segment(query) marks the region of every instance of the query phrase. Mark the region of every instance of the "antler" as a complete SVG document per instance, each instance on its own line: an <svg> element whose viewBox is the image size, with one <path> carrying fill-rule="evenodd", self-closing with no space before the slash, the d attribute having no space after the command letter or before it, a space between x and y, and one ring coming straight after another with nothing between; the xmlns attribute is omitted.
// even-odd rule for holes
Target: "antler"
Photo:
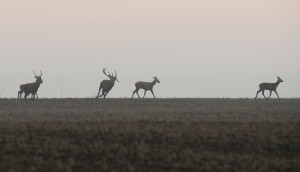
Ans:
<svg viewBox="0 0 300 172"><path fill-rule="evenodd" d="M103 72L106 76L111 77L110 73L108 71L109 74L106 73L106 68L103 68Z"/></svg>
<svg viewBox="0 0 300 172"><path fill-rule="evenodd" d="M40 76L38 76L35 72L34 70L33 72L36 77L41 77L42 76L42 72L40 70Z"/></svg>
<svg viewBox="0 0 300 172"><path fill-rule="evenodd" d="M108 70L108 75L106 72L106 68L103 68L103 73L110 78L110 79L115 78L115 80L119 82L117 79L117 73L115 70L115 77L112 72L111 74Z"/></svg>
<svg viewBox="0 0 300 172"><path fill-rule="evenodd" d="M117 78L117 73L115 69L115 78L117 82L119 82Z"/></svg>

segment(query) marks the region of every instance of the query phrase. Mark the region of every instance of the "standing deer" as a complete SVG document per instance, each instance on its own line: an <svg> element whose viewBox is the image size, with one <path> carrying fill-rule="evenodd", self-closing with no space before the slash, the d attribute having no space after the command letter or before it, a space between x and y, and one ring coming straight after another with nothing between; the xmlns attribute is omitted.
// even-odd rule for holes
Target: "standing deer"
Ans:
<svg viewBox="0 0 300 172"><path fill-rule="evenodd" d="M117 74L115 70L115 75L114 77L112 73L111 75L108 71L108 75L106 72L106 68L104 68L103 71L104 74L109 77L109 80L103 80L100 84L99 90L98 94L96 98L104 96L104 100L106 97L106 96L112 88L114 85L115 81L116 81L120 82L117 79ZM101 90L102 88L102 95L100 95Z"/></svg>
<svg viewBox="0 0 300 172"><path fill-rule="evenodd" d="M154 81L152 82L136 82L135 85L136 89L133 91L132 98L133 98L135 93L137 94L140 99L140 97L138 93L139 89L144 89L144 95L143 99L145 96L147 91L150 90L154 98L155 98L155 96L153 92L153 88L156 83L160 83L160 82L157 77L154 77Z"/></svg>
<svg viewBox="0 0 300 172"><path fill-rule="evenodd" d="M25 101L27 100L27 96L30 94L32 94L32 100L36 99L35 98L35 95L37 95L38 88L39 88L41 83L43 83L41 76L42 78L42 73L40 70L40 76L36 75L34 71L33 72L35 76L33 76L37 79L36 80L34 83L29 83L20 85L20 91L18 93L18 99L20 99L23 92L25 92L25 97L24 95Z"/></svg>
<svg viewBox="0 0 300 172"><path fill-rule="evenodd" d="M272 92L273 90L276 94L278 98L279 98L278 94L276 90L278 86L282 81L283 83L283 81L278 75L277 80L277 82L273 83L263 83L259 84L259 88L260 88L257 92L256 97L253 99L256 99L258 94L262 91L262 95L266 98L265 94L264 96L264 91L267 90L271 91L270 92L270 94L268 98L270 98L271 94L272 96Z"/></svg>

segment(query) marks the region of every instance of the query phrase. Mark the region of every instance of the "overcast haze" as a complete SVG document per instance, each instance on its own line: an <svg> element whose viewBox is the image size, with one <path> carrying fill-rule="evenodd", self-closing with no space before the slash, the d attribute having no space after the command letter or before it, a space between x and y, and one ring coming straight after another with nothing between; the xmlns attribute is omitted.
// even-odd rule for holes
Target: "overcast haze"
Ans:
<svg viewBox="0 0 300 172"><path fill-rule="evenodd" d="M180 97L226 97L231 98L254 97L258 88L258 84L262 82L275 82L278 75L285 81L278 86L278 92L281 97L290 98L300 97L300 0L180 0L85 0L53 0L49 1L33 0L1 0L0 8L0 98L6 97L11 98L17 97L17 92L20 84L34 82L33 70L43 72L43 83L38 91L39 97L95 97L98 91L100 81L106 78L102 71L104 67L111 71L117 70L119 83L116 84L107 97L131 97L136 81L152 81L154 76L158 77L161 83L154 86L154 92L158 98ZM150 91L147 97L152 97Z"/></svg>

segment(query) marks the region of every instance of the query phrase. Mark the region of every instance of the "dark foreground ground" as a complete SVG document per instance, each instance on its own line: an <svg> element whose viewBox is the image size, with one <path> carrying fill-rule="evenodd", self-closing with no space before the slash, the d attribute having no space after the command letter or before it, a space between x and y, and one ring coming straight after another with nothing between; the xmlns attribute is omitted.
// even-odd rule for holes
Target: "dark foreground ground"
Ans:
<svg viewBox="0 0 300 172"><path fill-rule="evenodd" d="M155 172L164 171L300 171L300 99L263 100L241 99L155 99L135 100L127 99L43 99L33 102L25 102L21 100L9 99L0 99L0 171L151 171Z"/></svg>

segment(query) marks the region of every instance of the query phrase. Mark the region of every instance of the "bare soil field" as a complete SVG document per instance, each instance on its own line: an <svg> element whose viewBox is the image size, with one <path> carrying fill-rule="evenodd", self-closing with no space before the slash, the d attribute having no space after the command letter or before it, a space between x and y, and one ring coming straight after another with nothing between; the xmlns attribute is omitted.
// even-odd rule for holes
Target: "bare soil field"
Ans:
<svg viewBox="0 0 300 172"><path fill-rule="evenodd" d="M0 99L0 171L151 171L155 172L166 171L300 171L300 99L259 99L255 100L251 99L105 99L40 99L36 101L28 101L12 99Z"/></svg>

